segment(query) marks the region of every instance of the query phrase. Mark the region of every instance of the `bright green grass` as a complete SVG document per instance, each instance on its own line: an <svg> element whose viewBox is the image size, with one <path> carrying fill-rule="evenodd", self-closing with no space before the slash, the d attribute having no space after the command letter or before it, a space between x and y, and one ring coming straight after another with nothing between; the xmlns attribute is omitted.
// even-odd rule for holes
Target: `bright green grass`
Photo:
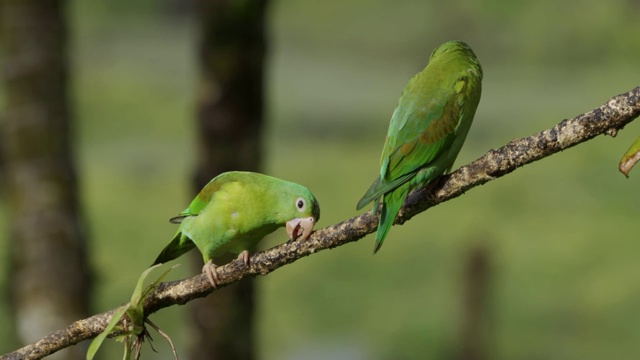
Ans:
<svg viewBox="0 0 640 360"><path fill-rule="evenodd" d="M258 353L265 359L330 358L357 359L440 358L454 354L458 338L463 260L470 247L480 245L489 248L493 267L488 320L491 358L502 359L527 358L572 359L631 358L640 340L640 287L636 224L640 207L637 200L638 173L626 180L616 169L618 159L640 130L634 123L615 139L603 137L525 167L421 214L403 226L392 229L380 253L372 257L373 236L331 251L314 254L258 280ZM171 237L176 228L166 220L188 205L193 156L194 39L192 26L152 17L116 24L112 18L99 18L102 31L84 15L91 10L78 3L73 9L78 19L75 48L78 154L84 208L91 236L91 258L97 280L92 309L98 313L127 301L138 277ZM430 37L423 27L401 20L416 12L407 6L384 14L386 20L401 26L375 41L381 15L378 9L351 25L343 11L354 11L353 6L335 10L336 16L278 4L272 10L273 24L267 91L269 116L265 142L266 173L308 185L322 204L321 228L356 215L355 204L375 177L388 120L399 95L410 76L421 69L438 38ZM478 34L476 48L485 70L484 92L475 122L457 165L466 163L514 138L527 136L599 105L613 95L637 86L637 68L624 62L594 66L578 62L550 67L533 62L520 65L508 46L499 53ZM183 358L188 337L183 328L188 305L172 307L152 316L154 321L173 336ZM16 348L11 329L0 327L0 353ZM183 267L170 276L174 279L194 274L182 258ZM0 323L8 323L6 297L0 299ZM109 344L105 358L117 358L120 344ZM285 237L281 230L263 244L270 247ZM171 356L160 337L154 342L165 358ZM315 15L316 32L300 18ZM328 15L337 25L321 27ZM493 33L504 45L505 39L502 30ZM0 230L6 235L6 219L1 217ZM390 48L397 37L407 42ZM6 283L7 273L2 273L0 286ZM451 36L466 38L463 30ZM6 245L0 255L6 261Z"/></svg>

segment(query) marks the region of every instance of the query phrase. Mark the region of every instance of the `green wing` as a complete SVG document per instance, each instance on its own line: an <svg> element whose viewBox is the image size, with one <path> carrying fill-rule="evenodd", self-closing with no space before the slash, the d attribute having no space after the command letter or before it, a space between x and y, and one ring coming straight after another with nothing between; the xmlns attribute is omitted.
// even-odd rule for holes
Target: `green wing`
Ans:
<svg viewBox="0 0 640 360"><path fill-rule="evenodd" d="M409 96L404 102L409 104L405 110L399 110L399 119L392 118L387 142L384 147L381 162L381 178L386 182L390 182L430 165L446 150L450 147L456 135L456 129L460 123L463 93L467 79L463 77L456 82L453 89L433 89L430 78L422 90L418 84L416 89L411 89Z"/></svg>
<svg viewBox="0 0 640 360"><path fill-rule="evenodd" d="M210 181L192 201L188 207L177 216L170 219L170 222L175 223L181 223L184 218L191 216L197 216L206 206L209 202L213 194L221 188L224 184L234 180L229 176L218 176Z"/></svg>
<svg viewBox="0 0 640 360"><path fill-rule="evenodd" d="M170 223L181 223L186 218L190 216L197 216L206 206L209 202L213 194L221 188L226 183L234 180L233 176L223 176L222 175L213 179L203 188L186 209L177 216L170 219ZM158 256L152 265L164 263L174 259L189 251L195 247L193 241L183 234L180 228L174 236L172 240L162 251Z"/></svg>
<svg viewBox="0 0 640 360"><path fill-rule="evenodd" d="M456 135L456 131L461 119L462 99L468 78L464 76L454 82L453 89L436 89L431 84L439 82L428 79L419 79L426 74L420 73L411 80L402 95L392 117L387 137L381 158L381 173L358 203L357 207L358 211L367 204L412 179L420 169L427 167L436 161L440 155L450 147ZM436 170L433 177L440 175Z"/></svg>

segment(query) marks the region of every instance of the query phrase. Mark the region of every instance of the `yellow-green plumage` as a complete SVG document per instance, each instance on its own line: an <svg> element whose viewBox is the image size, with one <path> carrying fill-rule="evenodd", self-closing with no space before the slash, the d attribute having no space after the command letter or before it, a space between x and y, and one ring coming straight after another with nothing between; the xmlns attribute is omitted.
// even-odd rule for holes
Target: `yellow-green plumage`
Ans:
<svg viewBox="0 0 640 360"><path fill-rule="evenodd" d="M474 53L466 43L459 41L449 41L437 47L433 52L426 68L411 79L403 91L391 119L381 158L380 175L358 203L357 210L374 200L374 211L378 210L378 202L382 200L382 205L374 252L379 250L408 193L420 186L425 186L438 176L450 170L464 142L472 122L481 94L482 69Z"/></svg>
<svg viewBox="0 0 640 360"><path fill-rule="evenodd" d="M226 255L237 255L246 250L252 250L263 237L281 227L290 220L298 218L313 218L313 223L319 219L320 213L318 202L310 191L304 186L265 175L251 172L226 172L212 179L201 191L186 210L170 220L181 225L173 239L158 256L154 264L162 263L172 260L195 247L199 249L203 256L205 262L220 258Z"/></svg>

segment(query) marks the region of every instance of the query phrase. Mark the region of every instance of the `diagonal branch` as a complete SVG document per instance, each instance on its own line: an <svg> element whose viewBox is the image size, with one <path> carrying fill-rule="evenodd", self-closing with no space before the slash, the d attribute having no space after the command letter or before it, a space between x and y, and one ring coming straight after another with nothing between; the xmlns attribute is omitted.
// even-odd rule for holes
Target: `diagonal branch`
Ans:
<svg viewBox="0 0 640 360"><path fill-rule="evenodd" d="M431 207L459 196L472 188L505 175L523 166L603 134L615 136L618 131L640 115L640 86L630 91L614 97L600 107L569 120L564 120L552 128L522 139L515 139L498 149L491 150L475 161L440 179L438 183L428 189L420 189L409 195L395 223L401 224ZM318 230L307 241L290 241L254 255L250 258L251 266L245 269L242 260L236 260L217 269L221 287L249 276L265 275L285 265L321 250L334 248L360 239L376 230L378 218L367 212L335 225ZM59 330L30 345L0 357L0 360L17 359L38 359L86 339L93 338L104 329L116 308L107 312L77 321L65 329ZM151 314L163 308L177 304L184 304L195 298L207 296L212 290L205 275L198 275L187 279L162 284L148 297L145 303L146 314Z"/></svg>

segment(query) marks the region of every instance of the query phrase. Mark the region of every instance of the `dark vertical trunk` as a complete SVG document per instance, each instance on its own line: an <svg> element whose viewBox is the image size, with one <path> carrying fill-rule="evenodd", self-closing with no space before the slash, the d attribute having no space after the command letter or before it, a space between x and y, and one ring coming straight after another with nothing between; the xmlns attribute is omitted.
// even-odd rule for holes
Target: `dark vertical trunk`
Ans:
<svg viewBox="0 0 640 360"><path fill-rule="evenodd" d="M490 251L488 247L484 246L478 246L470 249L469 253L465 259L464 280L463 278L464 290L462 301L462 313L461 342L459 348L459 360L480 360L487 359L489 322L488 315L488 303L490 290L491 274L491 266Z"/></svg>
<svg viewBox="0 0 640 360"><path fill-rule="evenodd" d="M265 32L266 0L235 1L213 0L202 0L198 2L201 28L201 36L199 49L201 74L198 94L198 164L194 179L194 190L199 191L211 178L225 171L238 170L259 171L262 158L263 93L265 46ZM193 324L196 328L196 337L190 351L191 359L241 359L246 360L254 358L254 329L253 324L254 292L252 280L245 280L214 293L205 299L195 302L192 309ZM203 260L198 253L196 269L200 270Z"/></svg>
<svg viewBox="0 0 640 360"><path fill-rule="evenodd" d="M29 343L88 314L90 281L86 256L86 246L79 214L77 181L72 156L68 91L67 29L65 15L65 0L0 0L0 32L2 37L3 77L6 96L6 112L1 142L5 159L6 185L9 213L11 257L10 272L10 292L18 337L21 342ZM84 359L84 347L72 347L51 358L70 359Z"/></svg>

